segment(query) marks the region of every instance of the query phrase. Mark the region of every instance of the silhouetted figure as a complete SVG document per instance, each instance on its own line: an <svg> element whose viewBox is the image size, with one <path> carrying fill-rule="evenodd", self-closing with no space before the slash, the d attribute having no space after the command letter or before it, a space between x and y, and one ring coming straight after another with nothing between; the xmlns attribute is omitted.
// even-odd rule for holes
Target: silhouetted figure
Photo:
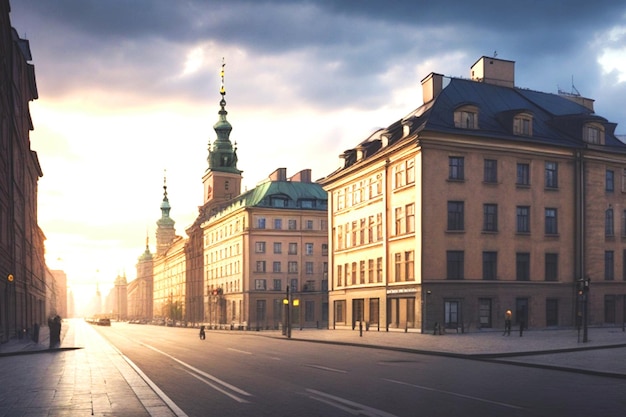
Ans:
<svg viewBox="0 0 626 417"><path fill-rule="evenodd" d="M523 336L523 332L525 327L525 324L523 320L521 320L520 323L519 336L521 337Z"/></svg>
<svg viewBox="0 0 626 417"><path fill-rule="evenodd" d="M201 325L200 330L199 336L201 340L204 340L206 338L205 329L205 325Z"/></svg>
<svg viewBox="0 0 626 417"><path fill-rule="evenodd" d="M512 314L511 310L507 310L505 313L505 329L503 335L505 335L509 336L511 331L511 326Z"/></svg>
<svg viewBox="0 0 626 417"><path fill-rule="evenodd" d="M49 346L52 350L52 348L56 348L60 346L60 339L61 327L62 325L60 316L57 315L53 318L49 318L48 323L50 336L49 339L50 343Z"/></svg>

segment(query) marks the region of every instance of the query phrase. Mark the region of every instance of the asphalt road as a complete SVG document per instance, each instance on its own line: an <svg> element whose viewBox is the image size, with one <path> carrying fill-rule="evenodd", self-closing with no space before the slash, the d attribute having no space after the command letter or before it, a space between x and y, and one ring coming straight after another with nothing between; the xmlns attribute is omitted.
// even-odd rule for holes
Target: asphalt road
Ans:
<svg viewBox="0 0 626 417"><path fill-rule="evenodd" d="M200 340L196 329L158 327L114 322L111 327L97 327L98 331L134 363L181 409L190 417L201 416L351 416L358 415L376 417L407 416L591 416L621 416L626 405L626 381L617 379L469 360L356 347L331 345L265 337L258 333L207 331L206 340Z"/></svg>

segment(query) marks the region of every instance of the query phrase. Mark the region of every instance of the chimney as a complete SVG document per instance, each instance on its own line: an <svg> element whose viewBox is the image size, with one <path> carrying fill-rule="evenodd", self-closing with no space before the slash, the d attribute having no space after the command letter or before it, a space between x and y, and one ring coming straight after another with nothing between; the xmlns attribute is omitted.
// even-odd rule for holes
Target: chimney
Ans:
<svg viewBox="0 0 626 417"><path fill-rule="evenodd" d="M270 182L271 181L286 181L287 179L286 172L286 168L279 168L269 175Z"/></svg>
<svg viewBox="0 0 626 417"><path fill-rule="evenodd" d="M443 75L432 72L421 81L422 86L423 90L423 102L427 103L436 98L438 94L442 91L443 87Z"/></svg>
<svg viewBox="0 0 626 417"><path fill-rule="evenodd" d="M311 181L312 174L311 173L311 169L305 169L300 171L291 177L290 176L289 181L296 182L306 183L310 183Z"/></svg>
<svg viewBox="0 0 626 417"><path fill-rule="evenodd" d="M483 56L472 66L470 76L473 81L514 88L515 87L514 72L515 61L509 61Z"/></svg>

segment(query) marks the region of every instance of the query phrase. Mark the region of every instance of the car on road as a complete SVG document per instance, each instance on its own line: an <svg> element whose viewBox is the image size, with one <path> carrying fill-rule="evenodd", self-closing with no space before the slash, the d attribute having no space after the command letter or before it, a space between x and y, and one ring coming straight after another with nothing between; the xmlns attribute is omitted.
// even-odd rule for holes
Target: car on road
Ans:
<svg viewBox="0 0 626 417"><path fill-rule="evenodd" d="M109 318L101 318L99 319L98 320L98 325L101 326L111 326L111 322Z"/></svg>

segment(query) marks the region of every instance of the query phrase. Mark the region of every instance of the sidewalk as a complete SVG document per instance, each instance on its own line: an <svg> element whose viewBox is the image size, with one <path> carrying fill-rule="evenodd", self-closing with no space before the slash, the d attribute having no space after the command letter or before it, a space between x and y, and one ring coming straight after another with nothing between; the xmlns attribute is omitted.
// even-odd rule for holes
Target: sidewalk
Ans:
<svg viewBox="0 0 626 417"><path fill-rule="evenodd" d="M131 364L82 319L64 320L62 328L61 349L48 349L48 337L40 338L40 343L15 341L4 344L0 349L0 416L104 416L170 417L185 415L175 413Z"/></svg>

